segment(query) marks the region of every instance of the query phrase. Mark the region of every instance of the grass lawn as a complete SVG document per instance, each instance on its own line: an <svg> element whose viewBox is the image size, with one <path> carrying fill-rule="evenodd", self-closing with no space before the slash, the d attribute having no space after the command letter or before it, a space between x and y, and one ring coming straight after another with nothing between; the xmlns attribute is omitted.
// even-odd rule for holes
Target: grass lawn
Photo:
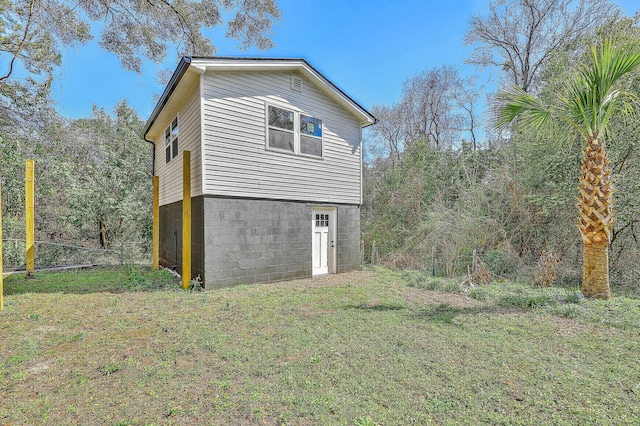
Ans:
<svg viewBox="0 0 640 426"><path fill-rule="evenodd" d="M104 424L108 425L187 424L343 425L514 424L640 424L640 298L615 298L608 302L577 299L571 289L534 289L522 284L498 283L457 293L443 292L437 288L456 290L455 282L434 281L413 273L396 273L381 269L279 283L238 287L204 293L183 292L171 274L130 267L123 270L92 270L40 275L31 281L17 275L5 278L5 309L0 312L0 424Z"/></svg>

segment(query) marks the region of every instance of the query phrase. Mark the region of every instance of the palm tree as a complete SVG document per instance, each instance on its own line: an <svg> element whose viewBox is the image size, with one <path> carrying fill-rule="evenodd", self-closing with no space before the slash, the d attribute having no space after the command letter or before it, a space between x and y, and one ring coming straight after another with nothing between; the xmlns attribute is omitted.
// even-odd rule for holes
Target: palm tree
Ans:
<svg viewBox="0 0 640 426"><path fill-rule="evenodd" d="M614 220L609 153L605 145L605 138L609 132L608 123L615 113L630 113L633 95L617 87L622 77L640 66L640 46L636 44L617 46L612 40L605 40L591 48L590 60L579 68L573 79L567 82L565 95L558 97L556 102L546 105L518 87L512 87L499 93L495 121L496 126L501 130L518 118L517 125L538 130L551 120L559 120L570 125L571 129L581 135L585 142L578 188L580 192L577 207L579 211L578 227L583 240L583 266L582 291L585 296L606 299L611 297L609 279L608 248Z"/></svg>

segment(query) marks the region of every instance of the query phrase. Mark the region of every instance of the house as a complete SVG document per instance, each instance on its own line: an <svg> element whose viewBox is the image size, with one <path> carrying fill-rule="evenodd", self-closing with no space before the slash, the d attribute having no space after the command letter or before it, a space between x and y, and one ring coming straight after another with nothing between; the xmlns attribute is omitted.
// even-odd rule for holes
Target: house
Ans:
<svg viewBox="0 0 640 426"><path fill-rule="evenodd" d="M360 269L360 206L362 202L362 128L375 123L374 117L303 59L230 58L226 57L183 57L144 128L144 139L154 144L154 174L159 177L159 262L182 273L183 185L183 154L189 150L191 209L191 277L200 277L206 289L242 284L289 279Z"/></svg>

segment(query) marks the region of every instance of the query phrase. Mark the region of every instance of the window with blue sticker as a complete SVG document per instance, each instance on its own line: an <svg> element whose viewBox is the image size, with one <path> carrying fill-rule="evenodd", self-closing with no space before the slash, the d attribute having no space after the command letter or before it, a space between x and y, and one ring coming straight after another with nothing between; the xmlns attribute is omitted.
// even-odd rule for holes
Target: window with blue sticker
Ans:
<svg viewBox="0 0 640 426"><path fill-rule="evenodd" d="M305 155L322 156L322 120L301 114L300 117L300 153Z"/></svg>
<svg viewBox="0 0 640 426"><path fill-rule="evenodd" d="M322 120L317 118L284 108L267 105L267 148L273 148L277 150L283 150L295 154L318 157L323 157L323 124Z"/></svg>
<svg viewBox="0 0 640 426"><path fill-rule="evenodd" d="M318 137L322 137L322 120L308 116L302 115L301 113L300 118L300 128L301 134L313 136Z"/></svg>

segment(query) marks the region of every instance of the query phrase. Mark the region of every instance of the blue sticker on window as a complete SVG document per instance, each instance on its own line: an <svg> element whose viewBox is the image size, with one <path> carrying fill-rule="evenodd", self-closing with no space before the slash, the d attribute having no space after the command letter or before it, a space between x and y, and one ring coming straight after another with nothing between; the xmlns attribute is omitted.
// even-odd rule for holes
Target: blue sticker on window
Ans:
<svg viewBox="0 0 640 426"><path fill-rule="evenodd" d="M318 137L322 137L322 120L304 115L300 115L300 130L301 134L303 134Z"/></svg>

